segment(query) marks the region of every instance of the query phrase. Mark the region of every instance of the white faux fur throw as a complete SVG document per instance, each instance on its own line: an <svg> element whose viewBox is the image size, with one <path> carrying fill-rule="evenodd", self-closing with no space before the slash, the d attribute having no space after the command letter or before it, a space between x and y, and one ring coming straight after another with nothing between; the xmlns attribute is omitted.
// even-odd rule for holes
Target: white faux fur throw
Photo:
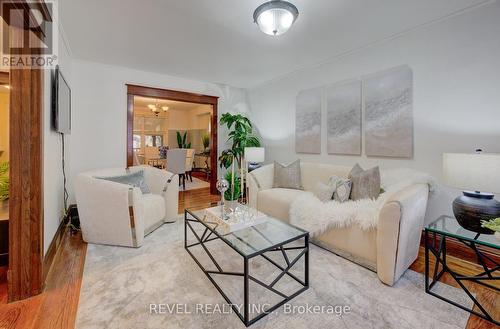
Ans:
<svg viewBox="0 0 500 329"><path fill-rule="evenodd" d="M310 232L311 237L320 235L332 228L342 228L357 225L363 230L367 231L376 228L380 211L390 197L404 188L416 184L428 184L431 193L435 192L435 182L431 176L411 169L393 169L381 171L381 183L382 187L385 191L376 200L366 199L355 201L350 200L343 203L333 200L326 202L322 202L313 194L309 192L298 197L292 204L290 210L290 222L294 225Z"/></svg>

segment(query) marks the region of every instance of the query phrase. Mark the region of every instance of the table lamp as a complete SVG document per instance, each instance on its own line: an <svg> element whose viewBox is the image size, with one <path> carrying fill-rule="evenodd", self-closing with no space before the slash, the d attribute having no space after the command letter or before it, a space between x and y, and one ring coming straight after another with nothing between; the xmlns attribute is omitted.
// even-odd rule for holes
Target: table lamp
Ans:
<svg viewBox="0 0 500 329"><path fill-rule="evenodd" d="M481 221L490 219L500 217L500 202L494 199L494 193L500 193L500 154L494 154L482 153L480 149L474 153L467 154L459 153L447 153L443 154L443 171L445 184L452 187L464 190L463 195L456 198L453 202L453 210L455 217L461 226L467 229L478 233L489 234L493 234L493 231L481 227Z"/></svg>
<svg viewBox="0 0 500 329"><path fill-rule="evenodd" d="M260 167L260 164L264 162L265 160L265 148L259 147L246 147L244 150L244 156L245 160L248 164L248 172L250 172Z"/></svg>

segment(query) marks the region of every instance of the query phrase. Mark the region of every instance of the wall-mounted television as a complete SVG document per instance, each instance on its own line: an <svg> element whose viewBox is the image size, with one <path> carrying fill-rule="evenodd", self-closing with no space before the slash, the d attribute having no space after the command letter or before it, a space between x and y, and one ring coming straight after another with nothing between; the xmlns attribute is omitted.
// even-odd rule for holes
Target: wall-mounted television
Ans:
<svg viewBox="0 0 500 329"><path fill-rule="evenodd" d="M59 133L70 134L71 132L71 90L67 82L61 72L59 66L57 66L53 75L52 84L52 119L53 129Z"/></svg>

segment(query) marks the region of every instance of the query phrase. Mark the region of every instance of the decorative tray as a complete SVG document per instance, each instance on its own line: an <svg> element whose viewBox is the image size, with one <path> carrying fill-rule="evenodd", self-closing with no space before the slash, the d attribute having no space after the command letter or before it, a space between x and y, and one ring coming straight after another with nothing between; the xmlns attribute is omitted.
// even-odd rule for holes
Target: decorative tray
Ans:
<svg viewBox="0 0 500 329"><path fill-rule="evenodd" d="M214 207L205 209L205 215L202 219L206 222L209 222L217 225L217 230L219 233L226 234L240 230L266 222L267 216L261 212L247 206L239 204L234 210L224 207L225 211L226 219L222 219L221 210L221 206Z"/></svg>

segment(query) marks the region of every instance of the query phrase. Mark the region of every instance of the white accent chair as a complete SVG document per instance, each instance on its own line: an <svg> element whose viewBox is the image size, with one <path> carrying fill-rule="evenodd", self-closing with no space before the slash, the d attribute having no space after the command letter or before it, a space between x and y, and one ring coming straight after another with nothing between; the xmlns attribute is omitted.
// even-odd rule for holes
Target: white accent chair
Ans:
<svg viewBox="0 0 500 329"><path fill-rule="evenodd" d="M92 171L79 174L76 179L75 189L83 240L89 243L134 247L140 247L145 237L166 222L174 222L178 216L178 177L167 171L148 166L135 166L128 169L120 168ZM143 194L140 188L95 177L108 177L119 176L138 171L143 169L146 184L152 193Z"/></svg>

